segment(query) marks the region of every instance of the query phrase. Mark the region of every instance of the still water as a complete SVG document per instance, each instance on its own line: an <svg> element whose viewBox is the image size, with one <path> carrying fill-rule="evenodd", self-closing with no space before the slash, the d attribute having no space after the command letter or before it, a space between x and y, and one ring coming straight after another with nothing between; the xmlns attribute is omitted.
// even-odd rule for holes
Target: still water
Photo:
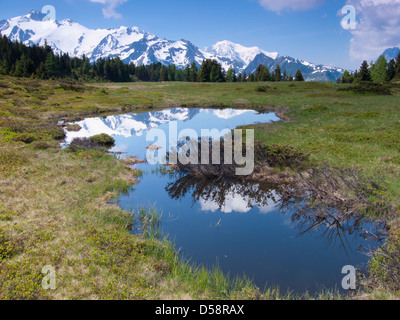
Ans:
<svg viewBox="0 0 400 320"><path fill-rule="evenodd" d="M374 242L365 240L361 233L372 226L367 223L361 223L355 230L350 221L339 230L332 230L322 223L306 232L309 221L304 221L298 216L294 219L295 208L288 207L280 201L279 186L251 183L240 183L228 181L198 181L179 176L162 174L155 166L144 163L135 166L144 172L140 182L132 191L119 197L118 202L122 208L137 211L141 208L156 208L162 216L162 232L170 238L185 257L196 263L211 267L217 265L232 277L245 275L251 279L262 289L266 286L279 286L282 291L290 290L300 294L306 291L313 293L325 289L341 288L341 283L344 276L341 272L345 265L362 266L368 262L368 257L362 250L378 245ZM78 132L68 132L66 143L70 142L77 137L88 137L101 133L106 133L116 138L116 146L110 151L119 152L124 156L134 156L145 160L148 146L154 142L145 140L150 129L161 129L168 135L170 121L178 122L178 132L184 129L194 129L200 134L201 129L234 129L240 126L258 123L265 123L281 120L273 113L260 113L252 110L214 109L195 109L177 108L156 112L112 116L105 118L92 118L77 122L83 129Z"/></svg>

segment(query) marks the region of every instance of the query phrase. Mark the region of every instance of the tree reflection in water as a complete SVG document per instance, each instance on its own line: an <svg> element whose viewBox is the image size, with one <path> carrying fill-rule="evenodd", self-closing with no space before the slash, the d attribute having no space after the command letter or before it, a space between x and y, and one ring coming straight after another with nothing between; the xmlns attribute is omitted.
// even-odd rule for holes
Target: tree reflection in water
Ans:
<svg viewBox="0 0 400 320"><path fill-rule="evenodd" d="M214 179L201 178L176 173L175 180L167 185L166 190L171 199L178 200L188 195L192 197L194 203L201 201L212 202L218 206L220 210L226 206L227 202L231 200L231 195L245 199L250 210L255 206L262 208L273 202L277 204L277 209L285 215L291 215L291 221L299 230L299 237L309 233L319 231L328 245L335 247L339 245L348 252L350 247L349 237L362 237L366 240L384 240L385 227L378 223L372 223L361 215L324 205L312 198L312 194L307 194L302 197L289 186L266 183L258 183L246 180Z"/></svg>

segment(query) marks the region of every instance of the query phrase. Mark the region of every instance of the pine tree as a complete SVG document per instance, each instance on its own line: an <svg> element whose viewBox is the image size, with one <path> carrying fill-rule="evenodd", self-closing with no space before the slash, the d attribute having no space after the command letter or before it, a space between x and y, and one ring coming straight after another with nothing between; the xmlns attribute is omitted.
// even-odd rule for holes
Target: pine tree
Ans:
<svg viewBox="0 0 400 320"><path fill-rule="evenodd" d="M297 70L295 77L295 81L297 81L301 82L305 81L305 80L301 71L302 70Z"/></svg>

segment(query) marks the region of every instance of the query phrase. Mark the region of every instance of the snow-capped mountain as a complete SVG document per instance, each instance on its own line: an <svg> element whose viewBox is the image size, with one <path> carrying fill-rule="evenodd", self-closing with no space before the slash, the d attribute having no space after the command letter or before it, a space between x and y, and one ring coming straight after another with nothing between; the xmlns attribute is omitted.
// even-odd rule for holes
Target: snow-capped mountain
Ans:
<svg viewBox="0 0 400 320"><path fill-rule="evenodd" d="M390 61L392 59L396 60L398 55L400 52L400 48L396 47L394 47L385 50L382 55L384 55L387 61Z"/></svg>
<svg viewBox="0 0 400 320"><path fill-rule="evenodd" d="M343 73L342 69L316 65L297 59L279 56L277 52L268 52L257 47L247 47L228 41L221 41L207 49L203 50L187 40L172 41L160 38L153 34L143 31L136 27L121 27L117 29L90 29L83 26L78 23L68 19L60 21L51 20L43 21L45 15L37 11L32 11L26 15L0 21L0 33L5 35L13 41L18 41L28 45L38 44L43 46L46 42L57 54L67 53L71 56L85 56L93 62L99 59L119 56L123 62L128 63L132 62L136 65L144 65L159 62L165 65L175 64L178 68L183 68L194 62L199 65L206 59L216 59L226 71L232 66L238 74L244 71L248 74L256 69L259 63L267 65L272 71L279 62L283 72L285 68L288 74L294 75L298 69L302 70L305 79L320 81L336 80Z"/></svg>
<svg viewBox="0 0 400 320"><path fill-rule="evenodd" d="M206 51L218 57L226 59L227 65L222 64L226 71L230 67L234 67L238 71L242 71L254 60L257 55L262 54L271 58L271 59L275 59L278 57L278 53L276 52L271 53L263 50L257 47L245 47L239 44L234 43L226 40L215 43L211 48L206 48ZM230 61L234 61L234 64L229 64Z"/></svg>

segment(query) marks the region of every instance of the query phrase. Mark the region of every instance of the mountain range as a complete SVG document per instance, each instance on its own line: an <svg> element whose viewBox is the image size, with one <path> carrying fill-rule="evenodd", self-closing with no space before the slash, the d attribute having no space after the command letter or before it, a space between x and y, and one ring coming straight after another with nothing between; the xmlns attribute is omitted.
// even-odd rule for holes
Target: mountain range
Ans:
<svg viewBox="0 0 400 320"><path fill-rule="evenodd" d="M38 11L32 11L26 15L0 21L0 33L13 41L18 41L28 45L43 45L47 43L58 54L67 53L71 56L86 56L92 63L101 58L111 58L119 56L123 62L138 65L145 65L159 62L165 65L175 64L178 68L183 68L194 62L199 65L206 59L216 59L226 71L232 67L238 73L246 72L248 74L255 71L259 64L265 64L272 72L278 64L289 74L295 75L297 70L301 70L306 81L334 81L342 75L344 70L340 68L314 64L303 60L287 56L281 56L276 52L269 52L256 47L246 47L226 40L218 42L209 48L201 49L188 40L173 41L160 38L153 34L141 30L137 27L121 27L117 29L89 29L69 19L60 21L50 20L43 21L45 15Z"/></svg>

